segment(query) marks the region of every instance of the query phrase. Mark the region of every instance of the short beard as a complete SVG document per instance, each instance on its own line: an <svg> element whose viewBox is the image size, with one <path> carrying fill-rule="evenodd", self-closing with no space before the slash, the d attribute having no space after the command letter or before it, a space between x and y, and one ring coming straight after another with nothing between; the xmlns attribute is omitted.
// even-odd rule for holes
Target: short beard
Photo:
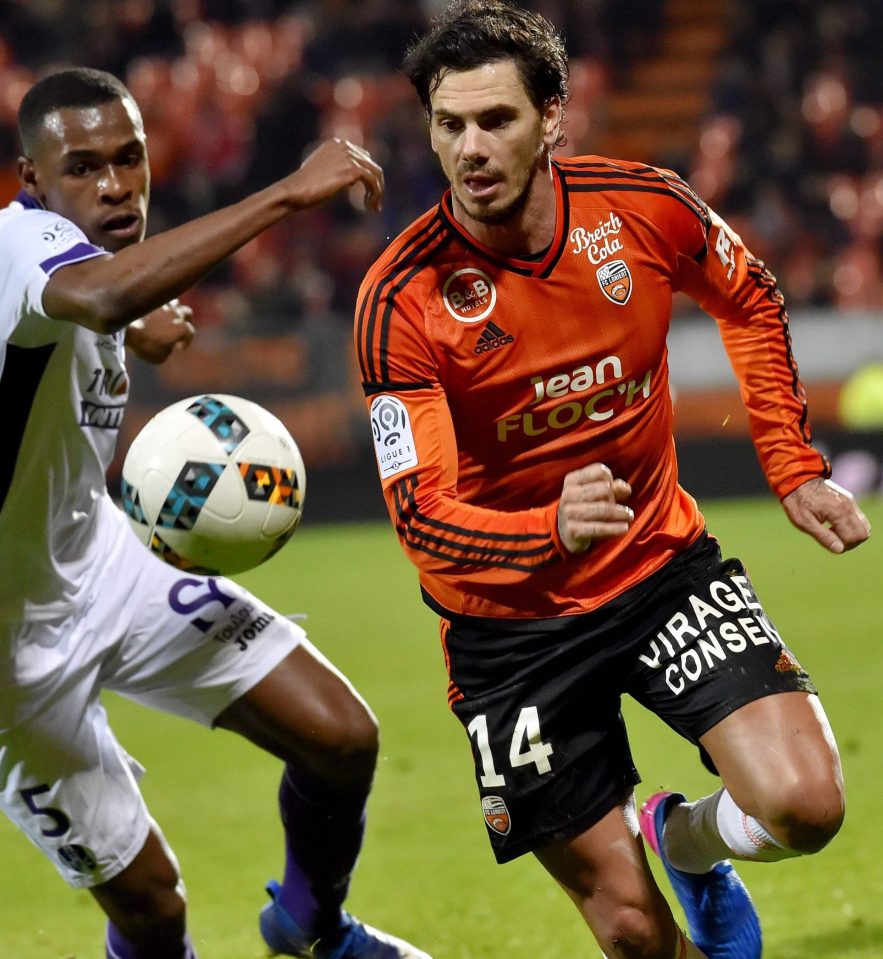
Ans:
<svg viewBox="0 0 883 959"><path fill-rule="evenodd" d="M528 182L520 194L513 199L507 206L499 210L493 211L481 208L475 213L460 200L459 201L472 220L485 225L503 225L508 222L523 209L527 201L530 182Z"/></svg>
<svg viewBox="0 0 883 959"><path fill-rule="evenodd" d="M539 171L538 166L534 166L531 170L520 193L503 209L492 211L480 207L476 213L458 196L452 180L448 178L457 201L471 219L484 225L494 226L503 225L509 222L519 213L523 210L527 202L531 186L535 177ZM546 156L545 147L540 147L539 158Z"/></svg>

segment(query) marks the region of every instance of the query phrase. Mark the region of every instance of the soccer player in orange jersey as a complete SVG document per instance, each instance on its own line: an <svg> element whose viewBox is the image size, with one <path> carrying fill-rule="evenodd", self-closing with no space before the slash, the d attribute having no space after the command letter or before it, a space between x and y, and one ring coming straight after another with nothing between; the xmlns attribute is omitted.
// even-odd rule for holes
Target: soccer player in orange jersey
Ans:
<svg viewBox="0 0 883 959"><path fill-rule="evenodd" d="M640 163L593 156L555 158L568 90L564 46L546 19L497 0L463 0L446 9L408 53L404 67L427 111L431 144L451 185L441 201L395 239L365 277L356 310L355 339L386 501L403 549L418 568L424 600L440 614L452 709L468 731L489 839L500 863L531 851L572 898L608 957L755 959L762 949L758 916L729 859L773 861L817 851L835 835L843 817L843 785L835 742L811 681L764 613L740 561L723 557L694 500L678 483L666 351L673 292L684 291L717 320L741 387L760 461L790 520L835 554L864 542L870 527L850 494L829 482L829 464L812 445L804 393L791 352L787 316L774 277L676 174ZM647 865L634 799L635 771L620 712L622 694L627 692L699 747L723 779L720 791L688 804L680 793L657 794L641 810L640 829L662 861L688 917L690 940L679 931Z"/></svg>

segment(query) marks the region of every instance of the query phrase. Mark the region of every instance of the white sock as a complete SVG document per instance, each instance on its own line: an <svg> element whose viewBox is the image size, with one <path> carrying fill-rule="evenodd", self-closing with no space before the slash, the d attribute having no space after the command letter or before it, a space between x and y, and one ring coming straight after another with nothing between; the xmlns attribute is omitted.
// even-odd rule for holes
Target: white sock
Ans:
<svg viewBox="0 0 883 959"><path fill-rule="evenodd" d="M720 835L731 851L732 858L749 861L772 862L800 856L800 852L785 847L774 838L757 819L744 813L735 803L729 793L723 790L717 810L717 823Z"/></svg>
<svg viewBox="0 0 883 959"><path fill-rule="evenodd" d="M724 789L692 803L684 803L671 807L666 819L662 837L667 858L674 867L685 872L699 874L709 871L714 864L730 855L730 850L722 838L717 825L717 809Z"/></svg>
<svg viewBox="0 0 883 959"><path fill-rule="evenodd" d="M666 820L663 836L666 855L673 866L685 872L699 874L706 872L721 860L730 858L741 860L772 862L800 855L778 843L756 819L743 813L724 788L695 802L673 806Z"/></svg>

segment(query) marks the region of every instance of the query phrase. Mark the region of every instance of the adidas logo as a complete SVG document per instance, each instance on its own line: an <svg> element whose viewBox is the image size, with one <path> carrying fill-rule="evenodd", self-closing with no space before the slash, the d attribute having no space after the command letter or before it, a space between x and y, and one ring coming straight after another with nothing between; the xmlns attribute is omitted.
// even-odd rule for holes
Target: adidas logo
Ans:
<svg viewBox="0 0 883 959"><path fill-rule="evenodd" d="M473 352L479 355L510 344L514 342L514 336L505 332L492 322L488 322L479 337Z"/></svg>

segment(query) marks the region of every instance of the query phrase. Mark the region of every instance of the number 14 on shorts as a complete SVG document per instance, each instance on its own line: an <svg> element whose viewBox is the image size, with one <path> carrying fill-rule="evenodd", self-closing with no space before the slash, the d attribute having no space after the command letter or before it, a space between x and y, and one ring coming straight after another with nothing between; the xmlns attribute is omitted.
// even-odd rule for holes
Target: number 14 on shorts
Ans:
<svg viewBox="0 0 883 959"><path fill-rule="evenodd" d="M542 741L538 711L535 706L527 706L522 708L513 729L509 750L509 763L512 769L532 764L536 766L538 775L553 771L549 759L553 752L552 744ZM480 782L482 787L501 787L506 785L505 777L497 771L490 745L486 714L477 714L467 726L468 734L475 739L481 761L482 771Z"/></svg>

